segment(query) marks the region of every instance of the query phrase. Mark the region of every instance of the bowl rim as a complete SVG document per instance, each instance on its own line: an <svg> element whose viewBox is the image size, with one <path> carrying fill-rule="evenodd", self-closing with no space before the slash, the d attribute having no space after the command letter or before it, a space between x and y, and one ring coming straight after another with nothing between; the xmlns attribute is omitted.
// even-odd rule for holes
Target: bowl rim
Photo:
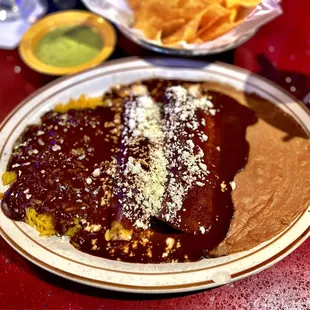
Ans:
<svg viewBox="0 0 310 310"><path fill-rule="evenodd" d="M231 50L241 45L253 37L257 32L258 28L236 39L233 43L224 45L220 47L212 49L195 49L175 48L167 47L163 45L152 43L133 34L124 27L120 25L116 25L118 29L126 38L143 47L150 50L168 55L183 56L199 56L219 54L220 53Z"/></svg>

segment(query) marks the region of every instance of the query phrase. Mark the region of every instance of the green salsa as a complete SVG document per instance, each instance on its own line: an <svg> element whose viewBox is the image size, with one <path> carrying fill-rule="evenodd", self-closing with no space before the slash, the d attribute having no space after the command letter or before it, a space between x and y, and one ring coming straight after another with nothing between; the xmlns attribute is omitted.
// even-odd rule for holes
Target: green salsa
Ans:
<svg viewBox="0 0 310 310"><path fill-rule="evenodd" d="M58 28L48 33L42 38L39 41L35 49L35 53L39 60L49 65L60 67L72 67L86 63L98 55L103 47L103 43L100 35L96 30L84 25L80 25L78 26L69 26Z"/></svg>

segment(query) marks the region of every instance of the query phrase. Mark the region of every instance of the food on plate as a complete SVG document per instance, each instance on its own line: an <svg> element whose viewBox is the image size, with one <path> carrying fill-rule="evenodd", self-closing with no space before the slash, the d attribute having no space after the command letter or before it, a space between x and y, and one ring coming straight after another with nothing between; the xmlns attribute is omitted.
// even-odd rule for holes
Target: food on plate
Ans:
<svg viewBox="0 0 310 310"><path fill-rule="evenodd" d="M69 239L74 247L86 253L110 259L138 263L183 262L224 255L250 249L278 234L306 209L310 200L310 181L308 175L310 164L309 156L310 146L307 135L294 119L283 112L273 104L253 94L248 94L218 83L152 79L125 85L117 85L105 93L102 98L88 98L83 96L66 104L57 105L54 110L44 114L39 124L29 126L16 142L7 169L3 176L3 182L10 185L1 202L1 208L5 215L14 220L23 221L37 229L42 236L58 235Z"/></svg>
<svg viewBox="0 0 310 310"><path fill-rule="evenodd" d="M255 0L193 0L188 1L178 0L147 0L143 1L135 0L128 0L129 4L134 12L134 22L132 27L142 31L147 39L156 41L161 44L169 46L173 46L180 42L193 43L201 43L210 41L226 33L234 28L244 21L244 20L262 0Z"/></svg>

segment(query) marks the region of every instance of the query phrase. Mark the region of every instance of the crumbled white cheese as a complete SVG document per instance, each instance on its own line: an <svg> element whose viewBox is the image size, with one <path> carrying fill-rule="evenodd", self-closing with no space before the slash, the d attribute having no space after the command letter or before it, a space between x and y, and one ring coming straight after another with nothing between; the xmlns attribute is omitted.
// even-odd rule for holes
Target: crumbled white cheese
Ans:
<svg viewBox="0 0 310 310"><path fill-rule="evenodd" d="M235 181L231 181L232 182L229 182L230 185L233 191L234 189L235 191L236 185Z"/></svg>
<svg viewBox="0 0 310 310"><path fill-rule="evenodd" d="M209 109L209 113L213 116L216 114L216 110L214 109Z"/></svg>
<svg viewBox="0 0 310 310"><path fill-rule="evenodd" d="M212 102L210 100L206 100L206 105L209 106L207 107L211 109L215 107L214 106Z"/></svg>
<svg viewBox="0 0 310 310"><path fill-rule="evenodd" d="M86 156L87 155L83 154L79 156L78 159L78 160L82 160L86 158Z"/></svg>
<svg viewBox="0 0 310 310"><path fill-rule="evenodd" d="M199 147L199 143L207 141L208 137L198 128L207 124L204 118L199 119L196 111L201 110L215 115L212 102L205 97L196 98L194 92L190 93L184 88L180 86L175 86L167 89L165 94L168 100L168 104L162 105L157 103L138 88L132 91L133 95L125 104L124 111L124 124L121 137L122 148L122 156L119 164L123 177L117 176L117 185L113 194L119 197L119 202L123 207L123 215L134 222L135 227L145 229L150 226L150 218L159 214L165 204L166 214L161 215L168 221L172 220L180 222L181 218L176 213L182 209L184 200L189 190L194 186L205 186L209 172L204 161L204 151ZM146 139L148 143L147 163L143 158L137 158L133 155L141 146ZM93 177L99 176L100 170L93 172ZM108 168L107 173L112 173Z"/></svg>
<svg viewBox="0 0 310 310"><path fill-rule="evenodd" d="M161 105L153 101L152 97L142 96L127 101L125 107L125 116L124 129L122 135L122 143L125 148L139 146L141 139L147 139L150 143L149 147L148 162L149 169L145 169L143 165L143 160L128 156L127 160L122 165L126 178L132 185L133 189L129 186L124 184L124 180L119 181L118 191L122 191L122 195L121 202L124 207L124 215L128 218L133 220L136 227L145 229L149 227L149 220L151 216L155 216L160 210L161 206L165 187L167 162L164 151L164 136L161 115ZM136 211L139 207L142 213L137 219ZM134 195L132 191L137 191Z"/></svg>
<svg viewBox="0 0 310 310"><path fill-rule="evenodd" d="M144 85L133 85L131 88L133 94L137 96L146 96L148 93L148 88Z"/></svg>
<svg viewBox="0 0 310 310"><path fill-rule="evenodd" d="M100 168L98 168L94 169L94 171L92 172L92 176L95 177L99 177L101 173Z"/></svg>
<svg viewBox="0 0 310 310"><path fill-rule="evenodd" d="M206 141L208 137L202 131L198 129L200 124L205 125L205 119L199 120L197 116L197 110L207 111L211 105L209 101L204 96L198 99L189 94L187 90L179 85L166 89L166 96L169 102L164 106L165 122L165 126L164 130L166 137L165 153L169 163L168 166L169 175L165 193L166 209L163 217L168 221L174 221L181 222L177 216L177 212L182 209L183 202L189 190L194 186L204 186L208 172L206 164L204 162L204 153L202 149L194 143L195 139L192 139L196 136L200 137L200 141Z"/></svg>
<svg viewBox="0 0 310 310"><path fill-rule="evenodd" d="M28 149L28 153L31 157L32 154L38 154L38 150L36 149L30 149L29 151Z"/></svg>
<svg viewBox="0 0 310 310"><path fill-rule="evenodd" d="M206 230L203 226L200 226L199 229L201 233L201 234L205 234Z"/></svg>
<svg viewBox="0 0 310 310"><path fill-rule="evenodd" d="M201 141L206 142L208 140L208 136L204 134L202 134L201 137Z"/></svg>
<svg viewBox="0 0 310 310"><path fill-rule="evenodd" d="M194 97L198 97L200 94L200 85L198 84L193 84L195 85L191 85L188 89L189 94Z"/></svg>
<svg viewBox="0 0 310 310"><path fill-rule="evenodd" d="M43 140L39 138L37 141L40 146L44 146L45 144Z"/></svg>
<svg viewBox="0 0 310 310"><path fill-rule="evenodd" d="M188 140L186 141L190 148L193 149L194 149L195 145L193 141L192 140Z"/></svg>
<svg viewBox="0 0 310 310"><path fill-rule="evenodd" d="M56 144L52 146L52 150L56 152L57 151L61 150L61 147L58 145Z"/></svg>

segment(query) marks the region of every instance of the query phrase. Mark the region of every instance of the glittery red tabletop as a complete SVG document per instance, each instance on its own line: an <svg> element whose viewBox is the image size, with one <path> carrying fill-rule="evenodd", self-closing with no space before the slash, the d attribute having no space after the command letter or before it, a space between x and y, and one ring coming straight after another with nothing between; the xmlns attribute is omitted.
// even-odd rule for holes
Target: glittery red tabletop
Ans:
<svg viewBox="0 0 310 310"><path fill-rule="evenodd" d="M258 274L231 284L210 290L188 294L168 295L152 295L154 296L126 294L91 288L57 277L33 265L18 254L0 237L0 309L40 309L44 308L57 309L174 309L182 310L195 309L280 309L289 310L310 309L310 243L309 239L289 256L272 267ZM309 21L310 1L306 0L283 0L284 15L265 26L250 40L235 50L219 55L201 59L208 60L218 60L232 63L258 73L272 80L288 90L310 107L310 25ZM9 111L34 90L49 82L53 78L39 74L26 67L20 59L16 50L12 51L0 50L0 121L7 115ZM112 57L155 55L119 36L118 45L116 50Z"/></svg>

